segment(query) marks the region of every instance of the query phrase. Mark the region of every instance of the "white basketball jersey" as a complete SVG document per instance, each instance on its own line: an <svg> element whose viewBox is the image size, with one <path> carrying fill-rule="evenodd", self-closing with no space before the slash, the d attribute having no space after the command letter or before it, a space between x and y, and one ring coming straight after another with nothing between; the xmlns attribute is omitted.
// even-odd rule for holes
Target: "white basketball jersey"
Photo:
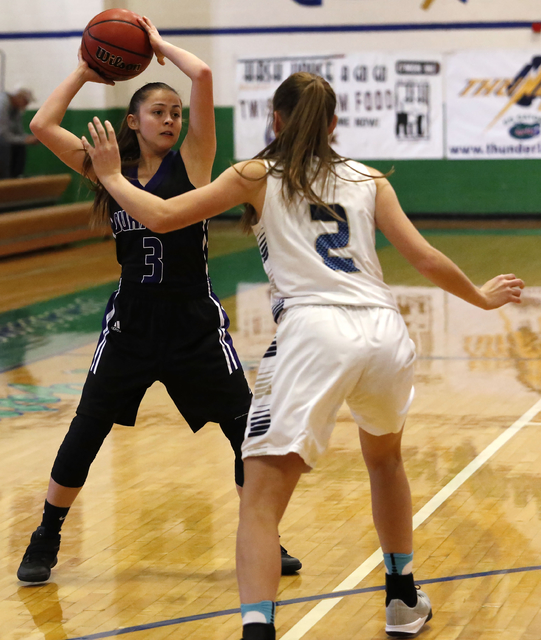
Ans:
<svg viewBox="0 0 541 640"><path fill-rule="evenodd" d="M375 207L376 185L373 179L358 182L364 178L359 172L369 176L368 169L361 163L349 161L336 166L339 179L330 176L324 195L314 187L318 194L344 221L339 221L324 208L309 204L298 196L288 205L281 194L281 178L268 175L265 201L260 221L252 228L257 238L265 270L271 284L273 314L277 320L282 310L294 305L338 305L397 308L390 289L383 281L382 272L375 248Z"/></svg>

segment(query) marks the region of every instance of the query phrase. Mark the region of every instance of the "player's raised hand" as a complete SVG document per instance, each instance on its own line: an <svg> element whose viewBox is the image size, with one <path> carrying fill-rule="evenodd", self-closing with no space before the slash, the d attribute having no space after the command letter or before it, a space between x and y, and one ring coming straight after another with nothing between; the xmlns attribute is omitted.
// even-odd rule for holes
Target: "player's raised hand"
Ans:
<svg viewBox="0 0 541 640"><path fill-rule="evenodd" d="M83 70L84 78L85 82L90 82L101 83L106 84L111 86L115 86L115 82L111 79L107 79L102 76L96 71L89 67L88 63L83 59L82 54L81 48L79 48L78 53L78 67Z"/></svg>
<svg viewBox="0 0 541 640"><path fill-rule="evenodd" d="M153 24L148 17L144 16L143 17L138 19L138 20L141 25L147 32L151 44L159 64L165 65L165 56L162 50L162 47L165 42L159 33L157 29Z"/></svg>
<svg viewBox="0 0 541 640"><path fill-rule="evenodd" d="M524 282L513 274L502 274L486 282L480 289L485 297L486 303L486 309L495 309L500 307L509 302L520 304L521 300L521 293L524 286Z"/></svg>
<svg viewBox="0 0 541 640"><path fill-rule="evenodd" d="M106 120L103 126L98 117L94 117L92 122L88 124L89 132L93 142L93 146L84 135L82 138L82 143L85 150L89 155L92 161L93 169L101 183L105 185L107 179L117 174L121 176L121 162L119 150L114 129L110 122Z"/></svg>

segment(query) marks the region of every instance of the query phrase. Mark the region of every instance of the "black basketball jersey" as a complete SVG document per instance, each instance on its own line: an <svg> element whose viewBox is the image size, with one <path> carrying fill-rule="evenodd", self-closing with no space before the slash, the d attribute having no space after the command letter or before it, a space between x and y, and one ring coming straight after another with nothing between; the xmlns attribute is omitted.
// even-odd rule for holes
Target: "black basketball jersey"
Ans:
<svg viewBox="0 0 541 640"><path fill-rule="evenodd" d="M171 289L192 296L207 295L210 288L208 273L208 221L203 221L182 229L164 234L154 233L134 219L114 201L110 208L110 220L116 244L117 259L122 268L121 280L150 286L154 289ZM136 178L130 178L131 182L136 186L164 199L179 195L195 188L189 181L185 166L179 151L170 151L151 180L143 187Z"/></svg>

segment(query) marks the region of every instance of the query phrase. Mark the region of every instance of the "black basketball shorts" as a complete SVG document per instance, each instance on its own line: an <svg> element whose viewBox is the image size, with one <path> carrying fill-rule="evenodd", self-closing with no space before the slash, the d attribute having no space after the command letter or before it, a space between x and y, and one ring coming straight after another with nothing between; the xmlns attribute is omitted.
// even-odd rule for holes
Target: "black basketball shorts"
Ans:
<svg viewBox="0 0 541 640"><path fill-rule="evenodd" d="M148 286L124 284L111 296L104 315L103 328L83 390L77 413L127 426L134 426L140 403L147 389L156 381L162 382L178 409L195 433L208 422L223 422L247 413L251 399L251 393L228 331L229 320L217 297L213 294L193 299L181 298L177 293L148 291Z"/></svg>

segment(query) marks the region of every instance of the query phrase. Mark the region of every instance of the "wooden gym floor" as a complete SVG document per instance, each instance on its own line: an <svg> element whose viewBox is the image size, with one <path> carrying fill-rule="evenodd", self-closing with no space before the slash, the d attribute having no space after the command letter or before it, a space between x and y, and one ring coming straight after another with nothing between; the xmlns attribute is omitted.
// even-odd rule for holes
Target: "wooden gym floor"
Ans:
<svg viewBox="0 0 541 640"><path fill-rule="evenodd" d="M2 640L75 640L120 637L130 640L239 640L240 620L234 568L234 550L238 503L232 478L232 455L216 424L193 436L161 387L154 386L144 399L136 428L115 427L93 466L88 482L65 523L59 561L48 584L31 587L18 583L15 573L31 533L38 524L52 460L72 417L99 330L101 314L118 273L112 242L99 242L0 261L0 615ZM416 394L404 437L404 455L412 489L415 518L415 576L432 598L434 617L420 636L425 640L538 640L541 636L541 401L541 273L538 231L427 232L428 239L452 257L478 284L500 272L514 271L528 283L523 305L485 313L430 287L406 265L393 248L380 241L380 256L386 277L393 287L418 350ZM341 410L330 448L315 471L303 478L281 526L282 543L304 563L299 575L282 578L277 623L279 637L289 640L384 639L383 570L371 518L368 480L349 413ZM253 239L244 239L228 225L217 223L211 227L211 276L232 320L233 338L251 382L274 329L267 306L267 290Z"/></svg>

